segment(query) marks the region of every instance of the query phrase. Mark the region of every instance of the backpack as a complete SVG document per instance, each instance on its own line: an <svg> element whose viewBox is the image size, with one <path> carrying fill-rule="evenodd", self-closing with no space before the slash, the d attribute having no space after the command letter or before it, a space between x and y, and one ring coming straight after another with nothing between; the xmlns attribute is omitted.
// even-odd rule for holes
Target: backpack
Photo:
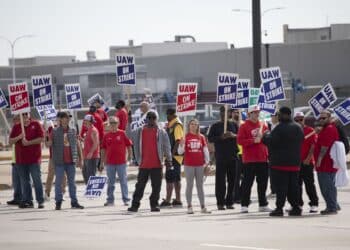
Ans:
<svg viewBox="0 0 350 250"><path fill-rule="evenodd" d="M339 135L339 139L342 143L343 142L345 149L345 153L348 154L350 150L350 147L348 139L344 130L342 126L340 125L336 125L337 130Z"/></svg>

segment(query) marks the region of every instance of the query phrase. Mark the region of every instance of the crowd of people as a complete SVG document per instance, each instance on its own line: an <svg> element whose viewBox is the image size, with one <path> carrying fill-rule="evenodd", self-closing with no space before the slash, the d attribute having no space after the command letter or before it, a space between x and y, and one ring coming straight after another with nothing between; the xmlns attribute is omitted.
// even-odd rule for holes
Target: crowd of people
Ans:
<svg viewBox="0 0 350 250"><path fill-rule="evenodd" d="M283 216L286 210L290 216L301 216L303 209L302 187L304 182L309 201L309 213L318 213L319 200L314 178L316 170L321 193L327 205L320 213L324 215L335 214L340 210L337 198L337 189L335 183L336 170L331 155L331 150L340 138L340 131L328 110L322 111L316 129L306 126L303 112L296 112L292 117L292 111L287 107L282 107L273 115L269 124L259 119L260 109L256 104L248 108L246 120L242 119L241 111L237 109L228 109L224 106L220 107L220 120L211 125L206 135L201 134L199 121L191 118L187 124L183 124L172 107L166 110L167 124L163 128L158 122L158 113L149 107L148 102L142 102L140 106L142 114L134 127L124 101L120 99L116 104L116 113L109 117L102 108L102 101L97 99L84 118L80 133L70 123L71 115L67 112L58 112L55 124L47 128L31 118L29 113L23 113L23 129L18 115L13 117L13 127L8 141L13 148L12 170L13 198L7 205L16 205L20 208L33 208L32 182L39 209L44 208L44 201L50 199L51 189L55 175L55 209L60 211L67 184L72 208L79 209L85 208L78 202L75 180L77 167L82 169L85 185L91 176L105 169L108 178L106 206L113 206L115 202L114 194L116 178L118 174L123 203L129 212L137 212L140 206L146 184L150 178L152 191L149 199L151 212L158 212L165 207L182 207L181 189L182 165L187 186L185 192L188 214L194 213L192 202L193 185L195 181L200 207L200 212L206 214L211 212L206 206L203 184L211 162L210 151L214 151L215 161L215 195L217 210L234 209L234 204L240 204L241 213L248 213L251 202L251 192L255 179L257 188L259 212L268 212L270 216ZM127 179L127 164L131 160L138 166L138 174L134 192L130 200ZM41 162L42 142L49 148L48 173L44 192L42 183L40 166ZM276 198L276 209L271 209L268 203L267 194L269 179L271 192ZM166 197L159 203L163 175L166 182ZM284 210L286 199L290 204L290 208ZM209 144L213 144L213 150L209 150Z"/></svg>

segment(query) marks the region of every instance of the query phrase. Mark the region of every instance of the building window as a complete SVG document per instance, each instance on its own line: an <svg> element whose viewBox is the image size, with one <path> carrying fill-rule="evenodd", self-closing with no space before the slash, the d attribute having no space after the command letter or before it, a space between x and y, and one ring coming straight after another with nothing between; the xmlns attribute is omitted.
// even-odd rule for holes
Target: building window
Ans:
<svg viewBox="0 0 350 250"><path fill-rule="evenodd" d="M322 35L321 38L321 40L327 40L328 39L326 35Z"/></svg>

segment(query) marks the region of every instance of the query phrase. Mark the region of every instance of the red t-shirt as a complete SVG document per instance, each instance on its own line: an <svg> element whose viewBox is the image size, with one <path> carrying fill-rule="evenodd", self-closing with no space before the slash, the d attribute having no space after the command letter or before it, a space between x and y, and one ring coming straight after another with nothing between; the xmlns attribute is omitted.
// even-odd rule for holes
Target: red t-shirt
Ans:
<svg viewBox="0 0 350 250"><path fill-rule="evenodd" d="M15 145L15 155L17 164L34 164L41 163L41 143L28 146L24 146L21 139ZM42 127L40 123L36 121L31 120L28 126L24 126L26 140L30 141L39 138L44 138L44 132ZM22 132L21 128L21 124L14 125L10 134L10 138L18 137Z"/></svg>
<svg viewBox="0 0 350 250"><path fill-rule="evenodd" d="M204 165L205 161L203 148L207 145L205 137L201 134L196 134L188 133L185 138L185 146L184 161L184 165L188 166L199 167Z"/></svg>
<svg viewBox="0 0 350 250"><path fill-rule="evenodd" d="M247 163L266 162L268 161L268 150L266 146L262 142L258 143L254 143L254 139L258 136L259 131L262 124L262 133L268 130L268 128L265 123L259 122L255 123L247 119L239 128L237 139L237 143L242 146L243 151L242 158L243 163Z"/></svg>
<svg viewBox="0 0 350 250"><path fill-rule="evenodd" d="M68 138L67 134L68 130L68 128L66 129L64 129L64 144L63 159L64 163L71 164L73 161L71 152L71 148Z"/></svg>
<svg viewBox="0 0 350 250"><path fill-rule="evenodd" d="M105 112L103 108L99 108L98 110L97 108L97 112L104 123L105 122L108 120L108 116L106 112Z"/></svg>
<svg viewBox="0 0 350 250"><path fill-rule="evenodd" d="M315 145L315 149L314 153L315 161L317 161L320 153L321 147L328 147L328 149L326 153L321 162L320 166L316 168L317 173L318 172L327 172L332 173L337 172L337 169L333 168L333 161L330 156L330 150L332 146L335 141L339 140L339 136L338 131L335 125L336 124L331 123L322 129L318 136L318 137L317 141Z"/></svg>
<svg viewBox="0 0 350 250"><path fill-rule="evenodd" d="M96 133L97 137L97 139L99 145L98 132L97 129L93 126L92 126L87 130L86 135L84 141L84 146L83 153L84 159L88 159L87 154L88 155L93 145L92 134L95 133ZM98 146L93 153L92 157L90 158L89 159L95 159L100 158L100 153L99 148L100 148L98 144Z"/></svg>
<svg viewBox="0 0 350 250"><path fill-rule="evenodd" d="M100 116L97 112L93 113L88 112L87 114L89 114L93 116L95 120L95 123L92 125L98 130L99 138L99 139L101 143L104 135L104 126L103 121ZM83 123L80 135L83 139L86 135L86 133L88 129Z"/></svg>
<svg viewBox="0 0 350 250"><path fill-rule="evenodd" d="M118 130L115 132L109 132L104 136L101 147L105 150L106 164L114 165L125 164L126 162L126 148L132 145L132 141L128 138L123 130Z"/></svg>
<svg viewBox="0 0 350 250"><path fill-rule="evenodd" d="M125 131L127 126L128 120L128 113L126 109L124 108L120 108L122 109L117 110L115 114L115 116L119 118L119 124L118 128Z"/></svg>
<svg viewBox="0 0 350 250"><path fill-rule="evenodd" d="M312 134L314 135L310 136L306 139L303 142L301 150L301 160L303 161L306 159L311 147L311 146L315 144L317 139L317 134ZM304 132L304 137L305 137L314 132L314 129L308 126L304 126L303 130ZM314 157L312 157L310 163L314 165L315 162Z"/></svg>
<svg viewBox="0 0 350 250"><path fill-rule="evenodd" d="M149 169L156 168L161 168L161 164L160 160L158 156L157 143L157 128L150 128L144 127L142 130L142 157L141 161L140 168L145 168Z"/></svg>

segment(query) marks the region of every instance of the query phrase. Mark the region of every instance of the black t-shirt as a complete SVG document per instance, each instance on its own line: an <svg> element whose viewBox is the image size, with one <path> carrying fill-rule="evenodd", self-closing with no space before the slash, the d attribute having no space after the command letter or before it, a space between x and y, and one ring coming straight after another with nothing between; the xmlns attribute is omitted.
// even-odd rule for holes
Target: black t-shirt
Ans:
<svg viewBox="0 0 350 250"><path fill-rule="evenodd" d="M209 142L214 143L215 149L215 155L216 159L221 160L229 160L235 158L236 160L237 156L238 149L237 145L236 138L226 139L222 139L221 137L224 133L224 122L220 121L212 125L209 130L208 134L208 138ZM238 128L236 124L228 121L227 124L227 131L229 131L235 134L237 134L238 130Z"/></svg>

